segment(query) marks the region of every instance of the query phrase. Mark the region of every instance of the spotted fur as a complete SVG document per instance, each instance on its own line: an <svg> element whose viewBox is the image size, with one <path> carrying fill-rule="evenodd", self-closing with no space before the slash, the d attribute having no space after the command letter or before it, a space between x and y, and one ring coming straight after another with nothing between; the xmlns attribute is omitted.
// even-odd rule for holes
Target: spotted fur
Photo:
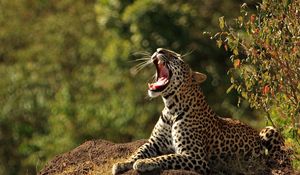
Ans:
<svg viewBox="0 0 300 175"><path fill-rule="evenodd" d="M254 158L258 160L267 159L271 161L276 161L283 153L282 148L284 145L284 141L278 132L272 127L268 127L264 129L259 133L249 126L239 121L228 118L222 118L217 115L207 103L200 87L200 82L204 81L206 76L193 72L187 64L182 60L180 55L172 51L164 49L159 49L153 54L152 59L158 59L156 54L163 54L166 63L172 74L169 85L161 92L151 92L147 93L152 97L161 96L165 105L160 117L153 130L148 142L141 146L127 161L118 163L114 165L112 170L113 174L119 174L132 168L140 172L151 171L155 169L167 170L168 169L179 169L195 171L201 174L210 174L212 166L217 162L226 165L228 158L235 158L247 161ZM266 148L268 153L266 154Z"/></svg>

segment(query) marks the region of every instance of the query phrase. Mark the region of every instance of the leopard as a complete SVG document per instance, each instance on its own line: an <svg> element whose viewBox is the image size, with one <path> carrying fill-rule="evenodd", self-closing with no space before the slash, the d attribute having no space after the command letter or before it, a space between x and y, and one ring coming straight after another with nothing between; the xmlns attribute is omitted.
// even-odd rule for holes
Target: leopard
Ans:
<svg viewBox="0 0 300 175"><path fill-rule="evenodd" d="M158 48L149 58L148 63L153 64L156 68L156 74L154 82L148 84L148 94L152 99L161 95L164 107L154 128L147 142L137 149L137 151L124 161L115 163L112 168L112 175L121 174L129 170L133 169L141 173L157 170L183 170L192 171L204 175L212 174L214 165L218 163L225 167L229 159L236 158L239 160L248 161L253 159L266 162L270 164L274 164L274 162L281 162L281 164L290 165L289 161L284 150L284 140L279 131L270 125L259 132L241 121L230 118L225 118L218 115L207 103L201 87L203 82L207 79L206 74L194 71L190 67L183 59L182 55L170 50L162 48ZM228 174L234 174L229 172Z"/></svg>

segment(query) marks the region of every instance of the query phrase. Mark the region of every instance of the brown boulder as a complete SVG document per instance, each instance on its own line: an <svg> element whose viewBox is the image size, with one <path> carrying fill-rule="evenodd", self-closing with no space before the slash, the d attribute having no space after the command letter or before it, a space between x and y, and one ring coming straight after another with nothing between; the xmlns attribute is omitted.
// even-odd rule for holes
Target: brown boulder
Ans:
<svg viewBox="0 0 300 175"><path fill-rule="evenodd" d="M46 164L46 166L40 171L39 175L102 175L111 174L111 169L113 164L126 158L141 145L147 141L145 140L140 140L133 142L121 144L115 144L111 142L103 140L96 140L94 141L88 141L71 151L57 156L52 160ZM167 170L169 171L157 172L150 172L145 174L177 175L196 175L197 173L187 171L175 170ZM137 175L138 173L132 170L123 174L126 175Z"/></svg>

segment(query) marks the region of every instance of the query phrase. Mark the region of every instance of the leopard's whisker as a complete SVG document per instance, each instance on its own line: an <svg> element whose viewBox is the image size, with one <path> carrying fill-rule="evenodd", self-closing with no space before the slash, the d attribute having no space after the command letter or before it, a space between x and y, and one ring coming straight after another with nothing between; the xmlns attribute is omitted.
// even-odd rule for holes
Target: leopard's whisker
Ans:
<svg viewBox="0 0 300 175"><path fill-rule="evenodd" d="M143 58L134 59L136 60L131 60L131 62L145 61L152 59L149 57L141 57Z"/></svg>
<svg viewBox="0 0 300 175"><path fill-rule="evenodd" d="M143 51L139 51L132 54L135 56L138 56L143 55L141 56L151 57L151 54L149 52Z"/></svg>
<svg viewBox="0 0 300 175"><path fill-rule="evenodd" d="M192 49L186 53L181 55L181 58L183 58L193 53L194 51L194 49Z"/></svg>
<svg viewBox="0 0 300 175"><path fill-rule="evenodd" d="M151 60L146 60L142 62L131 68L130 71L133 75L135 75L141 70L151 63Z"/></svg>
<svg viewBox="0 0 300 175"><path fill-rule="evenodd" d="M150 78L154 81L156 80L156 73Z"/></svg>

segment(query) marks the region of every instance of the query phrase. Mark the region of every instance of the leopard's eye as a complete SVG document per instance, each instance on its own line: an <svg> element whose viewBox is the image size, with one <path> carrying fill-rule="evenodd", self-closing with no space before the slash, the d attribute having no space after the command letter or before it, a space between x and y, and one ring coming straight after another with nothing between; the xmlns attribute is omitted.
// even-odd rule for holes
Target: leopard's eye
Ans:
<svg viewBox="0 0 300 175"><path fill-rule="evenodd" d="M162 48L160 51L159 49L157 53L160 54L164 54L168 53L164 50Z"/></svg>

